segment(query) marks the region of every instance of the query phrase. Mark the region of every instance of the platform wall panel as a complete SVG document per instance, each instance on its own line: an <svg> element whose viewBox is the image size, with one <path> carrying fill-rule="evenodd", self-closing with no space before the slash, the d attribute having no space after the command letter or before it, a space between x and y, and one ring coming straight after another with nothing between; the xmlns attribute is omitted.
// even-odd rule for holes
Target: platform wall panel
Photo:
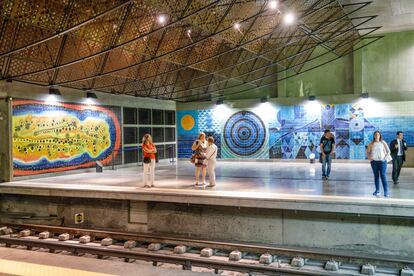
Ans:
<svg viewBox="0 0 414 276"><path fill-rule="evenodd" d="M319 146L321 137L325 129L330 129L336 140L335 159L341 159L362 160L366 159L365 152L366 146L371 142L373 134L376 130L380 130L385 141L389 143L394 139L397 131L403 131L409 147L414 147L414 102L380 102L369 98L343 104L329 104L316 101L310 101L301 105L284 106L268 102L256 105L249 108L237 109L225 104L219 105L212 109L194 110L177 110L178 140L178 158L188 158L192 155L191 146L199 132L204 132L209 136L213 136L217 142L219 158L236 159L240 158L261 159L309 159L312 154L319 158Z"/></svg>

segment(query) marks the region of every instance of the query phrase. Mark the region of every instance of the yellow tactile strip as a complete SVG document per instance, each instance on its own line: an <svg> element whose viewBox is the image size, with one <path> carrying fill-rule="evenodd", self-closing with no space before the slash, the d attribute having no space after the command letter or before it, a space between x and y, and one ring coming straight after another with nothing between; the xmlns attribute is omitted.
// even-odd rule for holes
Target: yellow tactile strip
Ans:
<svg viewBox="0 0 414 276"><path fill-rule="evenodd" d="M64 276L109 276L114 274L108 274L92 272L81 270L65 268L53 266L35 264L24 262L6 260L0 259L0 275L5 274L13 275L30 276L57 276L55 275Z"/></svg>

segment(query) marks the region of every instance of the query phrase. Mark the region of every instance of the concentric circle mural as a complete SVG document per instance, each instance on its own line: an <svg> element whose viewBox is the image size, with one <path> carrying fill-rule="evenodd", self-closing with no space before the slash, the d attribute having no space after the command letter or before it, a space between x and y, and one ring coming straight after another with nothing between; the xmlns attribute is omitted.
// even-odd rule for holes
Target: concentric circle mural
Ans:
<svg viewBox="0 0 414 276"><path fill-rule="evenodd" d="M252 155L256 153L262 148L265 143L266 139L266 129L264 124L262 120L255 114L251 112L247 111L241 111L234 114L229 118L225 124L223 136L224 140L230 151L237 155L242 156L248 156Z"/></svg>

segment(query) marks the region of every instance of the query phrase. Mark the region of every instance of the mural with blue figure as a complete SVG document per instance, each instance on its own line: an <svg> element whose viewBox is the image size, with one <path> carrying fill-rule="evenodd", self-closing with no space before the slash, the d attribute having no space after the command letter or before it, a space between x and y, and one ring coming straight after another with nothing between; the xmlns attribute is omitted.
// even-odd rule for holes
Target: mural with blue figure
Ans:
<svg viewBox="0 0 414 276"><path fill-rule="evenodd" d="M381 130L384 140L389 143L395 136L396 131L402 130L409 146L414 146L414 111L411 107L414 103L400 102L385 103L379 102L362 102L356 101L355 103L335 104L320 104L313 102L303 105L287 106L265 103L272 106L272 112L266 112L259 107L244 110L230 109L229 114L223 117L212 109L206 110L179 111L177 116L182 118L186 115L194 116L193 132L186 127L179 127L178 149L180 157L189 157L191 153L191 143L196 138L198 131L214 134L215 138L221 141L219 153L222 158L307 159L312 153L319 158L319 142L324 130L328 127L335 136L336 144L336 159L364 160L366 147L371 142L374 131ZM184 126L189 123L183 120Z"/></svg>

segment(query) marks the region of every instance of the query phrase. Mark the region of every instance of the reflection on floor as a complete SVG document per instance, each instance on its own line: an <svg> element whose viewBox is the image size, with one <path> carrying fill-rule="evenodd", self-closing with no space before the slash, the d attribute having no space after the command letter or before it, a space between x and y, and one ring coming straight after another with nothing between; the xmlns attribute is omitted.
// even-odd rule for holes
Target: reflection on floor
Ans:
<svg viewBox="0 0 414 276"><path fill-rule="evenodd" d="M250 194L257 193L271 193L301 195L315 195L371 197L374 189L373 176L369 163L333 163L330 181L322 181L320 164L315 164L291 162L249 162L219 161L217 165L217 185L213 191L232 191L245 192ZM29 185L35 187L57 187L61 188L113 190L132 191L142 191L142 167L132 167L113 170L107 170L102 173L94 172L34 179L14 182L19 185ZM173 191L194 191L194 167L189 161L179 161L177 165L164 166L156 168L156 181L154 191L166 190ZM390 175L393 166L388 165L388 179L392 198L414 199L414 168L403 168L401 174L399 185L393 185Z"/></svg>

